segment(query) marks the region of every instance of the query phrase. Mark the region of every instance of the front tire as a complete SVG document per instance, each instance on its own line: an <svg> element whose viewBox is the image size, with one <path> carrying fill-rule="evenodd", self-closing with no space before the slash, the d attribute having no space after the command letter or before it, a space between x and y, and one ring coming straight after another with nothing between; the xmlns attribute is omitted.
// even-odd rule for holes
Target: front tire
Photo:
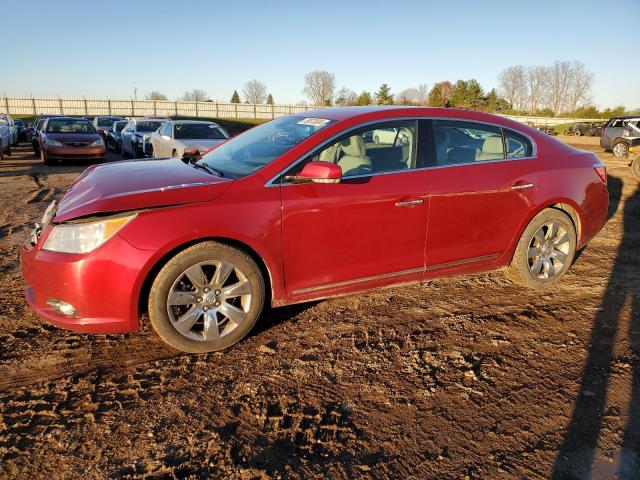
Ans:
<svg viewBox="0 0 640 480"><path fill-rule="evenodd" d="M508 277L515 282L534 289L541 289L549 287L558 282L572 264L575 254L577 242L576 230L570 217L559 209L547 208L533 218L523 233L518 243L510 265L507 270Z"/></svg>
<svg viewBox="0 0 640 480"><path fill-rule="evenodd" d="M619 141L614 144L614 145L612 149L612 152L615 157L621 158L625 157L628 153L629 146L627 142L623 141Z"/></svg>
<svg viewBox="0 0 640 480"><path fill-rule="evenodd" d="M251 331L262 311L265 299L265 286L263 277L257 264L243 251L218 242L208 241L191 246L170 259L157 275L150 290L148 307L151 324L159 336L173 348L190 353L202 353L225 349L239 341Z"/></svg>

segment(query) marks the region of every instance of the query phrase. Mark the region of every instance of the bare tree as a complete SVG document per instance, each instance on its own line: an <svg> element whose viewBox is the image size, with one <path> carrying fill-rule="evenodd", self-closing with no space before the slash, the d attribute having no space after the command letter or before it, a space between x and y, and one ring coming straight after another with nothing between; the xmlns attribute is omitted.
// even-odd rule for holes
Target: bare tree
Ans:
<svg viewBox="0 0 640 480"><path fill-rule="evenodd" d="M417 103L420 105L427 105L428 103L429 90L427 84L421 84L416 88L417 96Z"/></svg>
<svg viewBox="0 0 640 480"><path fill-rule="evenodd" d="M567 95L570 89L573 73L573 67L571 62L567 61L557 61L548 69L547 82L547 95L546 104L553 110L556 115L561 113L567 109Z"/></svg>
<svg viewBox="0 0 640 480"><path fill-rule="evenodd" d="M409 88L401 91L395 95L395 103L402 105L419 105L419 94L417 88Z"/></svg>
<svg viewBox="0 0 640 480"><path fill-rule="evenodd" d="M547 87L549 68L542 66L528 66L526 72L526 82L528 94L528 109L530 113L534 113L539 107Z"/></svg>
<svg viewBox="0 0 640 480"><path fill-rule="evenodd" d="M590 100L590 93L593 81L593 73L586 70L585 65L576 61L571 65L571 72L567 95L567 109L572 112L575 112L578 107L588 103Z"/></svg>
<svg viewBox="0 0 640 480"><path fill-rule="evenodd" d="M167 96L156 90L152 90L152 91L145 95L145 99L148 100L152 100L165 101L168 99Z"/></svg>
<svg viewBox="0 0 640 480"><path fill-rule="evenodd" d="M204 90L198 89L194 89L186 92L178 99L184 101L188 101L203 102L207 100L208 96Z"/></svg>
<svg viewBox="0 0 640 480"><path fill-rule="evenodd" d="M267 89L266 85L258 80L254 79L246 82L243 88L243 94L246 102L254 104L259 104L264 103L267 97Z"/></svg>
<svg viewBox="0 0 640 480"><path fill-rule="evenodd" d="M356 104L357 96L356 92L346 87L342 87L336 94L336 98L335 103L341 106L351 106Z"/></svg>
<svg viewBox="0 0 640 480"><path fill-rule="evenodd" d="M334 96L335 86L335 75L329 72L316 70L305 75L305 85L303 92L312 102L315 105L321 106L322 105L330 104Z"/></svg>
<svg viewBox="0 0 640 480"><path fill-rule="evenodd" d="M527 94L527 86L525 78L525 68L521 65L509 67L501 72L498 78L499 89L501 94L511 105L515 109L521 109L525 101Z"/></svg>

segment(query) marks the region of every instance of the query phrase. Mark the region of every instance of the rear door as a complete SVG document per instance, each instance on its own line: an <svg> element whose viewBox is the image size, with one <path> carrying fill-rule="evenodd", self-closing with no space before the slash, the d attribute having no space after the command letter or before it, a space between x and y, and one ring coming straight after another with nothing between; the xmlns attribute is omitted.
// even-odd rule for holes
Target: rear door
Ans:
<svg viewBox="0 0 640 480"><path fill-rule="evenodd" d="M540 163L536 157L532 141L519 133L501 128L489 124L461 121L438 121L432 122L436 149L436 167L431 170L431 203L426 257L428 269L448 268L477 263L489 263L499 258L507 249L510 243L521 227L531 208L540 178Z"/></svg>

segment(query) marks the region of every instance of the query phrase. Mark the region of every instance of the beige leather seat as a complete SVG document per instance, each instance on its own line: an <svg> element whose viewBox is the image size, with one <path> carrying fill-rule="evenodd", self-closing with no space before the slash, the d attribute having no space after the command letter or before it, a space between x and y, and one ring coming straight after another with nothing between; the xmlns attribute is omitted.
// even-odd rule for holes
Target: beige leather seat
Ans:
<svg viewBox="0 0 640 480"><path fill-rule="evenodd" d="M481 152L476 154L476 161L492 160L497 159L504 159L504 150L501 136L490 136L484 140Z"/></svg>
<svg viewBox="0 0 640 480"><path fill-rule="evenodd" d="M344 155L339 159L338 164L341 168L344 176L350 176L370 173L372 165L370 160L366 155L366 149L364 141L362 137L358 135L354 135L340 142L340 149Z"/></svg>
<svg viewBox="0 0 640 480"><path fill-rule="evenodd" d="M322 161L332 163L336 163L336 160L339 149L340 144L335 144L328 147L321 151L318 157L318 161Z"/></svg>

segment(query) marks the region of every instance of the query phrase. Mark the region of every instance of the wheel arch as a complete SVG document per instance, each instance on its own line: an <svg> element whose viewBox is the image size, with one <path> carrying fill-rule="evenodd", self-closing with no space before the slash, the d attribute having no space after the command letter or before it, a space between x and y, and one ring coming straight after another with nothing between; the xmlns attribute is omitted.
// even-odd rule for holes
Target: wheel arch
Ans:
<svg viewBox="0 0 640 480"><path fill-rule="evenodd" d="M160 256L145 273L137 293L137 314L147 313L148 307L148 300L151 287L159 271L165 266L168 261L180 252L196 244L208 241L213 241L239 249L251 257L257 264L263 276L265 284L265 301L272 303L274 299L273 279L272 272L267 263L259 253L247 243L228 237L210 236L190 240L172 248Z"/></svg>
<svg viewBox="0 0 640 480"><path fill-rule="evenodd" d="M569 199L555 199L543 204L530 215L523 223L514 237L508 251L507 263L511 263L516 249L522 235L533 219L543 211L547 209L555 209L561 211L569 216L576 230L577 248L581 248L583 246L581 242L582 228L582 221L579 206Z"/></svg>

